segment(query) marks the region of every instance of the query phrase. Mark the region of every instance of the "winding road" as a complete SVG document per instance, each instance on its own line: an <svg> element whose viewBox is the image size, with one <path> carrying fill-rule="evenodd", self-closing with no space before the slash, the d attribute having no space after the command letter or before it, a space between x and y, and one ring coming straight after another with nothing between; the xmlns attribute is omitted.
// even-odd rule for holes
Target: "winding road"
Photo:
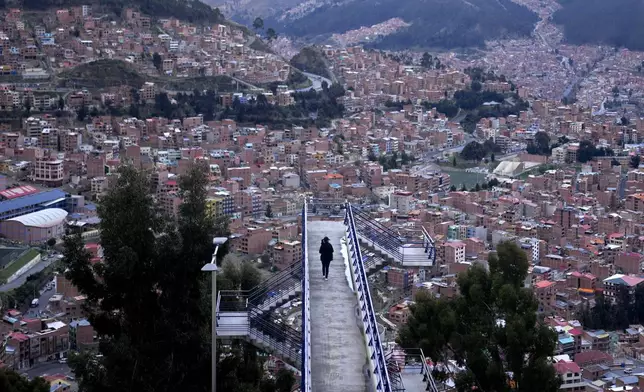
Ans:
<svg viewBox="0 0 644 392"><path fill-rule="evenodd" d="M301 72L312 82L312 85L309 87L295 90L298 92L305 92L310 90L311 89L315 89L313 90L318 91L322 90L322 83L326 81L326 82L329 87L332 83L332 81L331 80L318 75L313 74L305 72Z"/></svg>

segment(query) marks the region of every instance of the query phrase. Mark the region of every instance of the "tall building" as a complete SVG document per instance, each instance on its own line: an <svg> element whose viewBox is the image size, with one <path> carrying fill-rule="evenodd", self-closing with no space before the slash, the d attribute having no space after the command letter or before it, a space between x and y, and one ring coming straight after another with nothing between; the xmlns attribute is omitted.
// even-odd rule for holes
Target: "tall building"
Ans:
<svg viewBox="0 0 644 392"><path fill-rule="evenodd" d="M63 160L55 160L39 159L34 162L33 181L52 187L63 186L64 176Z"/></svg>

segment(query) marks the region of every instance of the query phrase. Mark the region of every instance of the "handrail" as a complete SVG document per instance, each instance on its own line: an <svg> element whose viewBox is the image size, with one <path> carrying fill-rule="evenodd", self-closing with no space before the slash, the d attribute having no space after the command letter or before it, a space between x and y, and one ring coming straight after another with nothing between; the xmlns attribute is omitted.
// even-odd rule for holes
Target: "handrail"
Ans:
<svg viewBox="0 0 644 392"><path fill-rule="evenodd" d="M374 385L377 392L392 392L392 384L388 373L387 362L378 330L378 326L369 288L369 284L364 266L355 225L353 213L351 205L347 203L345 211L345 216L348 229L349 240L352 244L351 248L352 264L356 267L355 270L356 289L358 293L362 315L364 332L368 347L372 348L372 352L369 359L373 367L373 371L376 376Z"/></svg>
<svg viewBox="0 0 644 392"><path fill-rule="evenodd" d="M271 291L274 291L276 287L280 287L285 285L293 285L299 283L300 278L298 272L300 272L301 262L298 261L288 266L287 268L272 276L248 292L248 298L251 303L255 303L255 300Z"/></svg>
<svg viewBox="0 0 644 392"><path fill-rule="evenodd" d="M216 306L215 319L218 320L219 318L219 314L221 297L221 293L219 292L217 293Z"/></svg>
<svg viewBox="0 0 644 392"><path fill-rule="evenodd" d="M269 338L273 349L281 351L281 353L292 359L297 367L301 368L301 344L302 340L295 330L287 326L274 324L274 320L264 320L260 317L255 316L250 318L249 326L251 330L253 329L265 336Z"/></svg>
<svg viewBox="0 0 644 392"><path fill-rule="evenodd" d="M302 346L301 353L302 357L301 364L301 392L312 392L311 373L311 327L310 322L311 318L310 311L309 269L309 264L307 248L308 239L307 234L307 203L304 202L302 210L302 276L301 278L302 292L301 296L302 300Z"/></svg>
<svg viewBox="0 0 644 392"><path fill-rule="evenodd" d="M263 320L260 314L253 314L252 311L248 312L222 312L221 319L243 318L248 322L242 323L232 323L232 326L226 326L227 333L233 332L233 336L245 336L252 341L256 341L264 343L271 348L268 351L275 353L279 356L287 363L295 367L300 371L301 363L300 353L301 349L301 337L291 328L283 325L279 326L272 320Z"/></svg>
<svg viewBox="0 0 644 392"><path fill-rule="evenodd" d="M438 392L438 389L436 385L435 381L427 363L427 360L422 349L419 348L421 360L423 364L423 368L424 374L427 378L428 385L431 391L432 392Z"/></svg>
<svg viewBox="0 0 644 392"><path fill-rule="evenodd" d="M429 254L430 261L431 259L433 264L435 264L436 256L435 246L435 242L431 236L429 234L425 228L425 227L421 226L422 230L424 246L425 246L426 250Z"/></svg>
<svg viewBox="0 0 644 392"><path fill-rule="evenodd" d="M435 392L439 391L432 374L423 351L421 348L402 348L394 352L392 351L387 354L387 357L393 361L395 361L399 370L401 363L405 372L409 372L410 369L418 371L418 374L423 376L423 380L427 385L426 391Z"/></svg>
<svg viewBox="0 0 644 392"><path fill-rule="evenodd" d="M436 255L434 241L425 230L422 234L422 239L418 238L402 236L397 232L379 222L375 221L368 212L357 210L354 214L353 220L357 232L363 240L369 242L376 249L385 253L399 263L404 264L411 264L417 266L434 264Z"/></svg>
<svg viewBox="0 0 644 392"><path fill-rule="evenodd" d="M301 346L302 342L302 334L298 331L288 325L281 323L279 319L270 313L262 313L254 309L250 311L250 320L251 324L255 323L263 328L262 329L275 334L283 338L283 339L295 342L296 345Z"/></svg>

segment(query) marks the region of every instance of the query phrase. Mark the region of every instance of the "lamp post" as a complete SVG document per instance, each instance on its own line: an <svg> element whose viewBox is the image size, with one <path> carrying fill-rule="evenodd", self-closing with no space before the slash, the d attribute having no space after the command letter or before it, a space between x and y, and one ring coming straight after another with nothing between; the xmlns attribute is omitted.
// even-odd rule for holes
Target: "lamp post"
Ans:
<svg viewBox="0 0 644 392"><path fill-rule="evenodd" d="M216 372L217 368L216 351L216 334L217 318L216 320L217 312L217 298L216 277L218 269L217 264L217 254L220 247L227 242L228 238L226 237L213 237L213 244L215 248L210 263L204 265L201 270L205 272L211 272L212 280L212 328L211 332L212 336L212 384L211 391L216 392Z"/></svg>

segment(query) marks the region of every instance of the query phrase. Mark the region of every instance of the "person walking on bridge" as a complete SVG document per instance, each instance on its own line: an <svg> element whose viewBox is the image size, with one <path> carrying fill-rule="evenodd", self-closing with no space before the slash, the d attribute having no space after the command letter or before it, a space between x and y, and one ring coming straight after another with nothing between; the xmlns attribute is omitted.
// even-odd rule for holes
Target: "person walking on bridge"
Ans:
<svg viewBox="0 0 644 392"><path fill-rule="evenodd" d="M321 246L319 250L321 260L322 264L322 270L324 279L328 281L328 276L330 263L333 259L333 254L334 250L332 246L328 237L324 237L321 243Z"/></svg>

